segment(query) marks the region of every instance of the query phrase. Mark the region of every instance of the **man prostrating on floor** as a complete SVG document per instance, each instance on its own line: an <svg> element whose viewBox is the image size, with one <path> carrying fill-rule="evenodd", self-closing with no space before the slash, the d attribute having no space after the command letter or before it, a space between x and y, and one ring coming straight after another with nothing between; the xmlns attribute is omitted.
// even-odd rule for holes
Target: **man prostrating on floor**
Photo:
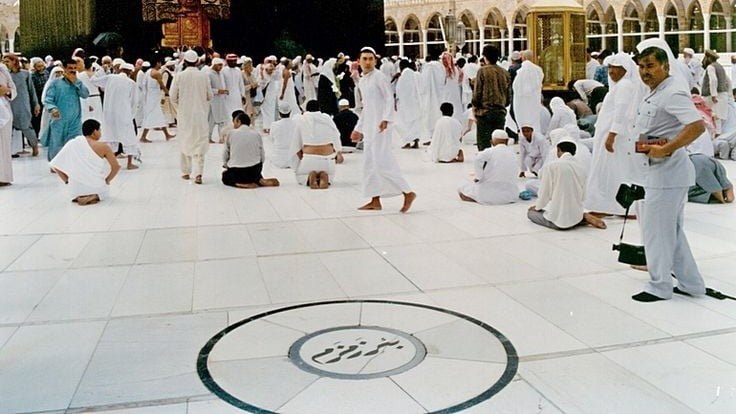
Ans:
<svg viewBox="0 0 736 414"><path fill-rule="evenodd" d="M404 202L400 211L404 213L408 211L416 197L401 174L398 164L392 153L390 121L393 121L394 105L393 93L387 77L379 71L375 70L376 62L376 54L374 48L364 47L360 53L359 60L363 73L359 83L362 98L363 108L360 119L351 137L354 143L363 139L364 145L364 160L363 179L364 195L371 198L370 202L359 208L361 210L382 210L380 198L388 196L404 195Z"/></svg>

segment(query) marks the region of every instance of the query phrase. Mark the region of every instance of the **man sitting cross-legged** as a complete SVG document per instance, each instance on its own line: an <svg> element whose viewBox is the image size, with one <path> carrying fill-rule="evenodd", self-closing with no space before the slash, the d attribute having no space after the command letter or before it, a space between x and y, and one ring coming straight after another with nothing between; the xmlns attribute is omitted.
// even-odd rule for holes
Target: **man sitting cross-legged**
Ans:
<svg viewBox="0 0 736 414"><path fill-rule="evenodd" d="M109 184L119 171L120 167L112 149L105 143L98 142L101 136L100 123L93 118L84 122L82 126L83 136L79 136L68 142L50 162L51 167L69 188L73 201L81 205L95 204L107 196L109 192Z"/></svg>
<svg viewBox="0 0 736 414"><path fill-rule="evenodd" d="M251 118L244 113L238 113L233 120L233 128L226 137L223 153L223 166L225 170L222 174L222 183L228 186L251 189L261 186L268 187L275 187L281 185L276 178L263 178L262 174L263 164L265 158L262 137L257 132L250 128Z"/></svg>
<svg viewBox="0 0 736 414"><path fill-rule="evenodd" d="M605 221L588 213L584 213L583 206L587 176L584 169L574 157L576 150L576 143L568 138L563 138L557 145L557 159L548 163L544 167L537 205L530 207L527 214L529 219L536 224L557 230L565 230L573 228L581 224L586 223L601 229L606 229Z"/></svg>

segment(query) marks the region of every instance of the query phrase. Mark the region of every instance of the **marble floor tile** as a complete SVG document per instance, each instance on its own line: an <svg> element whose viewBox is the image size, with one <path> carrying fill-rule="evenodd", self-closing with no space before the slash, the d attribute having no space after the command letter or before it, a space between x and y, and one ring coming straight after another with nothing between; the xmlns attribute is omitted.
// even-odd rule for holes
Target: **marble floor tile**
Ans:
<svg viewBox="0 0 736 414"><path fill-rule="evenodd" d="M136 258L138 254L145 235L144 231L140 230L136 231L112 232L97 233L94 236L74 261L71 267L75 268L80 267L91 267L106 266L127 265L135 263Z"/></svg>
<svg viewBox="0 0 736 414"><path fill-rule="evenodd" d="M555 281L539 282L509 285L499 287L503 292L582 342L591 347L608 346L670 337L670 335L627 313L611 305L602 302L594 296L578 289L565 282Z"/></svg>
<svg viewBox="0 0 736 414"><path fill-rule="evenodd" d="M618 350L607 352L603 355L620 365L699 413L714 414L736 412L736 366L728 363L690 345L679 342L673 342Z"/></svg>
<svg viewBox="0 0 736 414"><path fill-rule="evenodd" d="M241 360L252 360L266 358L281 357L285 358L288 354L289 347L305 334L299 330L270 323L264 319L250 322L230 332L219 340L210 353L209 361L214 362ZM263 338L270 338L265 342Z"/></svg>
<svg viewBox="0 0 736 414"><path fill-rule="evenodd" d="M253 306L269 304L270 299L257 262L256 257L237 259L213 260L195 263L194 283L193 310L240 307L238 306Z"/></svg>
<svg viewBox="0 0 736 414"><path fill-rule="evenodd" d="M34 326L21 327L0 351L0 364L2 371L0 378L0 413L14 413L64 409L68 406L83 374L105 326L105 322L91 322L87 323L71 323L60 325Z"/></svg>
<svg viewBox="0 0 736 414"><path fill-rule="evenodd" d="M235 407L219 399L218 400L200 401L193 401L188 403L186 414L243 414L243 410Z"/></svg>
<svg viewBox="0 0 736 414"><path fill-rule="evenodd" d="M486 282L464 268L461 262L455 262L440 250L425 244L403 246L387 246L379 249L384 258L416 286L422 290L429 290L453 287L480 285Z"/></svg>
<svg viewBox="0 0 736 414"><path fill-rule="evenodd" d="M446 222L440 217L424 212L420 213L407 215L387 215L386 218L412 234L416 235L425 241L432 242L441 242L467 239L471 237L468 233Z"/></svg>
<svg viewBox="0 0 736 414"><path fill-rule="evenodd" d="M278 413L289 414L336 414L340 413L365 414L381 413L386 414L408 414L423 413L427 411L422 407L393 382L387 378L359 381L342 381L326 378L321 378L315 382L287 403L278 409Z"/></svg>
<svg viewBox="0 0 736 414"><path fill-rule="evenodd" d="M55 235L44 235L29 249L14 261L6 270L13 271L45 269L64 269L70 266L87 245L93 237L93 233L85 234Z"/></svg>
<svg viewBox="0 0 736 414"><path fill-rule="evenodd" d="M469 408L463 411L463 414L485 414L489 413L500 414L526 414L530 413L541 414L561 414L562 412L552 403L525 381L521 379L518 379L513 381L499 393L493 396L491 399Z"/></svg>
<svg viewBox="0 0 736 414"><path fill-rule="evenodd" d="M366 215L361 217L344 218L342 221L365 240L373 246L400 246L419 243L422 240L417 236L409 232L382 215ZM369 212L363 212L369 214Z"/></svg>
<svg viewBox="0 0 736 414"><path fill-rule="evenodd" d="M370 247L367 243L354 231L337 219L325 219L321 220L300 221L292 223L299 232L305 241L311 246L310 251L327 251L360 249Z"/></svg>
<svg viewBox="0 0 736 414"><path fill-rule="evenodd" d="M81 412L85 414L89 413L116 414L188 414L188 406L185 402L181 404L165 405L142 406L141 407L116 409L104 411L100 411L96 409L87 411L83 410Z"/></svg>
<svg viewBox="0 0 736 414"><path fill-rule="evenodd" d="M319 259L333 276L343 291L351 298L356 298L389 293L414 292L419 289L384 258L385 257L372 250L351 250L337 252L319 253Z"/></svg>
<svg viewBox="0 0 736 414"><path fill-rule="evenodd" d="M730 334L714 335L686 340L684 342L701 350L734 366L736 366L736 352L733 351L736 349L736 333L728 333Z"/></svg>
<svg viewBox="0 0 736 414"><path fill-rule="evenodd" d="M334 304L326 304L318 306L308 306L297 309L272 314L263 319L275 325L289 328L307 334L338 326L355 326L361 324L361 317L364 305L360 303L338 303Z"/></svg>
<svg viewBox="0 0 736 414"><path fill-rule="evenodd" d="M203 345L216 333L225 327L227 316L223 313L209 313L205 314L113 320L109 322L101 338L72 402L71 407L80 407L193 396L208 394L196 373L196 356Z"/></svg>
<svg viewBox="0 0 736 414"><path fill-rule="evenodd" d="M23 236L0 236L0 271L1 271L10 265L17 258L29 249L41 236L29 235Z"/></svg>
<svg viewBox="0 0 736 414"><path fill-rule="evenodd" d="M2 348L17 330L19 328L15 327L4 327L0 328L0 351Z"/></svg>
<svg viewBox="0 0 736 414"><path fill-rule="evenodd" d="M272 303L286 303L345 298L345 293L323 265L316 254L305 254L301 255L281 256L259 258L258 262Z"/></svg>
<svg viewBox="0 0 736 414"><path fill-rule="evenodd" d="M112 312L112 316L123 316L155 314L192 311L194 270L194 263L175 263L169 264L135 265L131 267L126 281L119 295Z"/></svg>
<svg viewBox="0 0 736 414"><path fill-rule="evenodd" d="M28 317L62 276L63 271L47 271L11 272L0 273L0 323L5 324L19 324L25 321Z"/></svg>
<svg viewBox="0 0 736 414"><path fill-rule="evenodd" d="M261 224L251 224L247 225L250 236L257 253L259 256L278 255L300 253L314 251L314 246L307 241L301 233L293 225L293 223L265 223Z"/></svg>
<svg viewBox="0 0 736 414"><path fill-rule="evenodd" d="M70 270L63 275L29 316L27 321L54 321L105 318L109 316L128 274L129 267L111 267L109 268L90 268Z"/></svg>
<svg viewBox="0 0 736 414"><path fill-rule="evenodd" d="M198 259L197 229L191 228L174 228L170 229L156 229L147 231L140 248L136 261L136 263L160 263L186 261L194 261Z"/></svg>
<svg viewBox="0 0 736 414"><path fill-rule="evenodd" d="M519 371L522 378L526 381L564 413L577 414L598 413L602 414L635 413L668 414L692 414L696 412L654 385L630 371L623 368L601 355L591 354L522 363Z"/></svg>
<svg viewBox="0 0 736 414"><path fill-rule="evenodd" d="M205 260L247 257L251 257L256 255L256 251L251 239L248 231L246 225L229 225L227 226L217 226L199 227L197 230L197 260Z"/></svg>

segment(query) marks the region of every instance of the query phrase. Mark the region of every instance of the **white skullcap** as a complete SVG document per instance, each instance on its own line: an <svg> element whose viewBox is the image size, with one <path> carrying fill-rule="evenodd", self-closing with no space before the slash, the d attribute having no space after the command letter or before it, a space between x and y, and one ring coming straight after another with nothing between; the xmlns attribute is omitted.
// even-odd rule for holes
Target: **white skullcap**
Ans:
<svg viewBox="0 0 736 414"><path fill-rule="evenodd" d="M44 60L47 62L52 61L53 61L53 57L51 55L47 55Z"/></svg>
<svg viewBox="0 0 736 414"><path fill-rule="evenodd" d="M349 106L349 101L346 99L340 99L338 103L338 106L342 107L345 106Z"/></svg>
<svg viewBox="0 0 736 414"><path fill-rule="evenodd" d="M624 67L625 69L625 62L623 58L617 54L616 55L612 55L603 60L608 62L607 65L610 66Z"/></svg>
<svg viewBox="0 0 736 414"><path fill-rule="evenodd" d="M115 58L112 63L113 65L114 66L121 65L125 63L123 59L119 58Z"/></svg>
<svg viewBox="0 0 736 414"><path fill-rule="evenodd" d="M133 65L134 64L126 63L122 63L120 66L120 70L127 70L134 71L135 69Z"/></svg>
<svg viewBox="0 0 736 414"><path fill-rule="evenodd" d="M505 130L499 129L497 129L493 131L491 138L494 139L509 139L509 137Z"/></svg>
<svg viewBox="0 0 736 414"><path fill-rule="evenodd" d="M176 66L176 61L172 60L168 60L167 62L166 60L165 66Z"/></svg>
<svg viewBox="0 0 736 414"><path fill-rule="evenodd" d="M513 51L510 56L511 60L520 60L521 58L521 53L518 51Z"/></svg>
<svg viewBox="0 0 736 414"><path fill-rule="evenodd" d="M284 114L290 114L291 112L291 105L286 101L281 100L283 101L279 101L278 105L278 109L279 113Z"/></svg>
<svg viewBox="0 0 736 414"><path fill-rule="evenodd" d="M211 65L213 66L218 65L225 65L225 61L223 59L219 58L214 58L212 61Z"/></svg>
<svg viewBox="0 0 736 414"><path fill-rule="evenodd" d="M142 65L144 67L151 67L151 63L147 61L144 61Z"/></svg>
<svg viewBox="0 0 736 414"><path fill-rule="evenodd" d="M695 51L691 48L684 48L683 51L684 54L694 55L695 53Z"/></svg>
<svg viewBox="0 0 736 414"><path fill-rule="evenodd" d="M367 52L374 54L372 55L377 55L377 54L374 48L367 46L362 48L361 48L360 52L362 53Z"/></svg>
<svg viewBox="0 0 736 414"><path fill-rule="evenodd" d="M600 53L596 51L594 51L590 53L591 58L592 57L596 57L599 56Z"/></svg>
<svg viewBox="0 0 736 414"><path fill-rule="evenodd" d="M276 61L278 60L276 56L275 55L271 55L269 56L264 60L271 61Z"/></svg>
<svg viewBox="0 0 736 414"><path fill-rule="evenodd" d="M198 62L199 58L199 57L196 51L192 50L189 50L184 53L184 60L189 63L194 63Z"/></svg>

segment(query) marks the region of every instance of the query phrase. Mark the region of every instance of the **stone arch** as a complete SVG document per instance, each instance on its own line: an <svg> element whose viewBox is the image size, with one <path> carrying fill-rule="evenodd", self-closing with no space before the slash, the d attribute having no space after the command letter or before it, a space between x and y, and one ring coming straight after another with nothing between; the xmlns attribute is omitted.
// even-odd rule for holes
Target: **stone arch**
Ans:
<svg viewBox="0 0 736 414"><path fill-rule="evenodd" d="M437 18L438 20L439 21L443 19L443 18L442 14L438 12L435 12L430 14L428 18L427 18L423 27L426 29L430 28L432 24L434 19Z"/></svg>
<svg viewBox="0 0 736 414"><path fill-rule="evenodd" d="M458 19L459 23L460 21L464 22L466 21L462 18L467 18L467 21L471 23L471 26L467 28L474 30L478 30L479 26L479 24L478 20L473 12L467 9L466 9L459 13L458 15Z"/></svg>
<svg viewBox="0 0 736 414"><path fill-rule="evenodd" d="M601 5L597 0L593 0L587 5L586 10L586 16L590 16L593 11L597 14L599 21L603 21L602 20L605 14L605 12Z"/></svg>
<svg viewBox="0 0 736 414"><path fill-rule="evenodd" d="M638 18L641 20L645 14L645 10L643 6L639 0L629 0L624 6L622 10L623 14L622 13L621 17L625 17L631 14L631 10L636 10Z"/></svg>
<svg viewBox="0 0 736 414"><path fill-rule="evenodd" d="M410 23L416 23L416 26L412 26L411 29L415 28L421 32L422 28L421 21L415 14L408 14L404 19L401 25L402 32L403 31L404 31Z"/></svg>
<svg viewBox="0 0 736 414"><path fill-rule="evenodd" d="M490 17L493 17L496 23L503 28L507 28L505 17L501 11L496 7L490 7L483 15L483 19L482 21L484 26L488 21Z"/></svg>

